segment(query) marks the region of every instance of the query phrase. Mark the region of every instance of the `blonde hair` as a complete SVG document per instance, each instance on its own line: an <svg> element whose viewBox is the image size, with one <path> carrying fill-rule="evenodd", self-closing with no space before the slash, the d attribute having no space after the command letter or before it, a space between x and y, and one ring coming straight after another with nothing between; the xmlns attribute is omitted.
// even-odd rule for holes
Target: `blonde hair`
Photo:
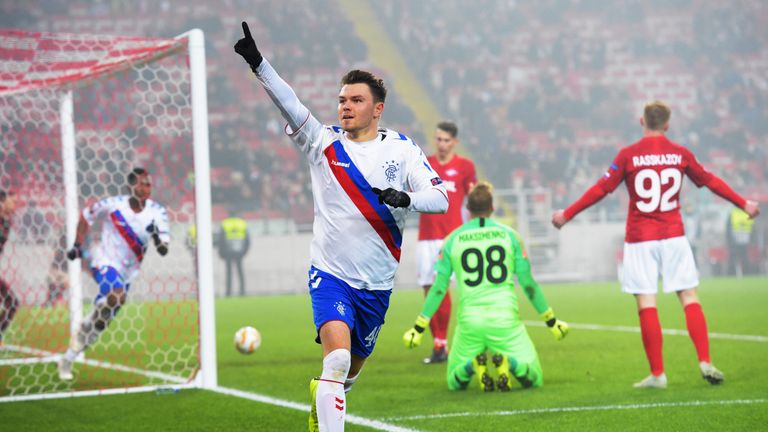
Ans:
<svg viewBox="0 0 768 432"><path fill-rule="evenodd" d="M487 181L480 181L472 188L468 195L467 202L467 208L472 214L480 216L487 216L491 214L493 210L493 187L491 183Z"/></svg>
<svg viewBox="0 0 768 432"><path fill-rule="evenodd" d="M659 131L663 131L670 119L671 115L671 110L667 104L660 100L656 100L645 105L643 117L644 119L645 127L650 130Z"/></svg>

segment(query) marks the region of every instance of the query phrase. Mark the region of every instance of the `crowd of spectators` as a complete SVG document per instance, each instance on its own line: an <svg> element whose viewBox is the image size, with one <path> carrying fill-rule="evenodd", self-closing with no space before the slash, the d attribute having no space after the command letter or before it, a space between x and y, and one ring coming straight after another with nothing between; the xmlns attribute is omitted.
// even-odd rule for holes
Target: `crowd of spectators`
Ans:
<svg viewBox="0 0 768 432"><path fill-rule="evenodd" d="M336 1L326 0L280 2L272 0L176 1L9 0L0 6L0 27L37 31L123 35L149 37L173 37L193 28L202 28L206 37L209 131L214 217L219 219L232 210L253 218L289 218L300 224L309 224L313 216L309 178L301 157L283 133L284 121L244 63L231 49L241 34L240 20L247 20L260 47L268 59L321 121L335 123L338 80L350 68L372 68L367 62L367 46L349 30L353 27L339 11ZM77 120L83 122L77 133L95 127L114 128L124 144L154 140L158 152L146 159L159 185L184 185L189 200L192 196L192 175L185 172L168 172L162 161L179 154L191 159L191 150L140 130L124 129L132 104L126 102L134 97L128 90L120 92L120 78L108 80L78 94ZM386 126L395 127L407 134L421 133L412 112L401 103L394 92L389 93ZM123 152L123 158L135 158L134 150ZM158 199L162 199L164 191L157 189Z"/></svg>
<svg viewBox="0 0 768 432"><path fill-rule="evenodd" d="M553 189L556 207L571 201L602 174L619 148L637 140L641 133L638 123L643 103L658 98L669 102L674 110L670 137L693 149L702 161L750 197L768 200L768 181L764 168L768 162L768 32L768 5L758 0L725 4L714 0L640 1L563 0L521 1L398 0L376 3L378 12L389 28L395 29L397 43L436 98L462 126L465 146L489 178L502 187L544 187ZM625 211L614 204L618 216Z"/></svg>
<svg viewBox="0 0 768 432"><path fill-rule="evenodd" d="M638 120L643 102L660 97L673 107L672 138L691 148L705 163L746 194L766 201L768 152L768 32L768 5L759 0L742 0L728 4L712 0L655 0L649 1L553 0L529 1L394 0L370 3L400 50L447 118L458 121L466 151L476 160L481 173L501 188L550 188L554 193L556 207L572 200L602 173L619 148L640 138ZM338 78L351 67L369 68L367 48L333 0L283 2L272 0L172 1L8 0L0 5L0 26L45 31L172 37L196 26L206 32L206 41L213 198L216 209L231 208L233 203L256 217L288 217L304 224L312 219L311 191L302 158L284 136L282 118L231 47L240 36L240 20L247 20L262 51L321 121L334 122ZM428 151L429 147L411 110L391 90L385 123L414 137ZM173 183L188 173L176 173Z"/></svg>

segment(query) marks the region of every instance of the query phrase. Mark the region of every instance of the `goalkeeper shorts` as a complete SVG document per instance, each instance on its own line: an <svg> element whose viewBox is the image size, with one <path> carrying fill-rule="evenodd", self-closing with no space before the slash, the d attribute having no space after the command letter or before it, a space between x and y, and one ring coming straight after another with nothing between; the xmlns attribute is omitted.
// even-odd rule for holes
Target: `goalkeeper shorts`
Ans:
<svg viewBox="0 0 768 432"><path fill-rule="evenodd" d="M354 288L341 279L312 266L309 271L309 280L308 285L312 303L314 322L318 335L314 341L320 343L319 334L320 328L329 321L344 321L350 329L351 343L351 353L366 359L372 353L389 305L391 290L362 290Z"/></svg>

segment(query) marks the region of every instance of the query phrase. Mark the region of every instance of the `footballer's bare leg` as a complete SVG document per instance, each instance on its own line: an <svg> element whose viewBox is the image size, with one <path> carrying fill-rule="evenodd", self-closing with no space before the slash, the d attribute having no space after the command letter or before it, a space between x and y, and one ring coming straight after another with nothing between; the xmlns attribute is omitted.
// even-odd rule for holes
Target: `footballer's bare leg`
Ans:
<svg viewBox="0 0 768 432"><path fill-rule="evenodd" d="M677 294L684 311L686 319L687 330L696 350L701 373L705 380L714 385L722 383L724 379L724 374L713 365L711 361L709 349L708 331L705 317L698 297L696 288L691 288L678 291Z"/></svg>
<svg viewBox="0 0 768 432"><path fill-rule="evenodd" d="M634 384L634 388L666 388L667 384L667 380L664 371L662 349L663 342L661 329L656 306L656 294L635 294L640 322L642 340L651 371L651 375L640 381Z"/></svg>
<svg viewBox="0 0 768 432"><path fill-rule="evenodd" d="M314 403L316 410L318 424L322 425L321 429L329 431L344 431L344 419L346 411L345 382L350 372L352 364L352 357L350 352L351 344L351 337L350 330L345 322L335 320L324 323L320 329L319 334L323 349L323 370L317 384ZM358 373L363 364L358 364L356 369Z"/></svg>

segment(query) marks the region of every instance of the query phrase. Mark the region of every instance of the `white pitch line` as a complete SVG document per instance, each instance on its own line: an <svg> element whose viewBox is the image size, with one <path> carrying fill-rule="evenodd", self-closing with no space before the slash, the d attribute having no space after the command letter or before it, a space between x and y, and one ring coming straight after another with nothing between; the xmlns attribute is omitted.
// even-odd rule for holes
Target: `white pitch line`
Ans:
<svg viewBox="0 0 768 432"><path fill-rule="evenodd" d="M154 378L178 384L184 384L190 381L190 379L155 371L148 370L102 361L91 359L77 360L74 362L84 364L89 366L117 370L129 373L145 376L149 378ZM45 363L58 362L62 354L30 347L13 345L5 345L3 349L33 355L39 357L15 359L6 359L0 360L0 366L5 366L23 364Z"/></svg>
<svg viewBox="0 0 768 432"><path fill-rule="evenodd" d="M535 414L579 412L590 411L625 410L642 409L680 407L692 407L712 405L740 405L759 404L768 402L768 399L748 399L746 400L693 401L683 402L674 402L618 405L586 406L564 407L530 409L503 411L481 412L465 412L425 415L405 416L391 417L384 419L388 421L401 421L426 420L461 417L484 416L509 416Z"/></svg>
<svg viewBox="0 0 768 432"><path fill-rule="evenodd" d="M223 394L237 397L267 404L306 412L310 412L310 405L279 399L264 395L219 386L211 390ZM419 432L418 430L394 425L381 421L369 419L348 413L345 417L347 423L359 425L386 432Z"/></svg>
<svg viewBox="0 0 768 432"><path fill-rule="evenodd" d="M640 333L640 328L631 326L609 325L569 323L570 327L576 329L603 331L613 331L635 333ZM710 332L708 338L713 339L738 340L744 341L759 342L768 342L768 336L735 334L726 333ZM688 336L687 330L673 329L663 329L662 333L666 335L683 336ZM532 321L526 320L522 322L527 326L544 327L546 324L540 321Z"/></svg>

